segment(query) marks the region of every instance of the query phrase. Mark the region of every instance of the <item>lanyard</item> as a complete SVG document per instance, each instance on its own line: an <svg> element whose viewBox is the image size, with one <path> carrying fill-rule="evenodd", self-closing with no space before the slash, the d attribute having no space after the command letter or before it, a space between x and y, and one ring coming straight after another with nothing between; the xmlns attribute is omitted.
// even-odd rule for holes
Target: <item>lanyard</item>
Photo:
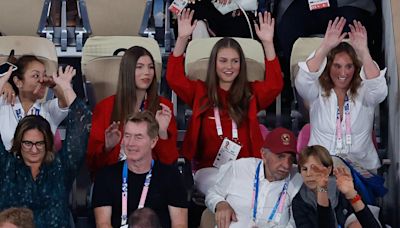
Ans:
<svg viewBox="0 0 400 228"><path fill-rule="evenodd" d="M127 208L128 188L128 171L127 162L126 159L123 166L122 179L122 207L121 222L121 226L123 226L127 224L128 220ZM151 163L151 167L146 177L144 183L144 185L138 207L138 209L143 208L147 195L152 175L152 169L154 165L154 161L153 159Z"/></svg>
<svg viewBox="0 0 400 228"><path fill-rule="evenodd" d="M346 139L345 144L347 145L351 145L351 125L350 108L350 104L348 96L346 94L344 105L344 118L346 133ZM340 113L339 106L337 107L336 126L336 148L341 151L342 151L343 145L342 128L340 118Z"/></svg>
<svg viewBox="0 0 400 228"><path fill-rule="evenodd" d="M216 107L214 107L214 114L216 127L218 136L222 137L223 136L223 132L222 128L220 115L219 113L219 109ZM232 137L235 141L236 140L238 139L238 132L236 123L232 120Z"/></svg>
<svg viewBox="0 0 400 228"><path fill-rule="evenodd" d="M22 105L18 99L17 101L13 107L12 107L17 121L19 122L25 115L36 115L40 115L41 107L40 103L39 102L35 102L28 112L27 114L23 113L23 110Z"/></svg>
<svg viewBox="0 0 400 228"><path fill-rule="evenodd" d="M286 180L282 190L277 201L274 206L268 218L268 222L270 222L275 218L275 223L276 222L279 223L284 207L284 203L286 198L288 186L289 179L289 176ZM254 222L256 221L257 213L258 198L259 190L259 177L260 169L262 162L263 161L260 161L257 166L253 185L253 195L252 199L253 209L253 213L252 218ZM279 208L278 214L276 217L274 216Z"/></svg>

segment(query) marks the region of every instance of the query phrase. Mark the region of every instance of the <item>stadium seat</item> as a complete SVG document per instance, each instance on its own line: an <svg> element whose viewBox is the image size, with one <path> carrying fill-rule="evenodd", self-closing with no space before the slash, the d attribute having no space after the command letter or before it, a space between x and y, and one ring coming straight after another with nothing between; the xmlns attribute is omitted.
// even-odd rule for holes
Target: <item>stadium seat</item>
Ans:
<svg viewBox="0 0 400 228"><path fill-rule="evenodd" d="M0 0L0 9L2 9L0 15L0 31L2 35L13 36L38 36L37 34L38 26L42 10L43 4L43 0L19 0L17 1L13 0Z"/></svg>
<svg viewBox="0 0 400 228"><path fill-rule="evenodd" d="M106 0L85 0L92 33L93 36L113 36L117 35L122 36L138 36L143 16L146 6L146 0L139 1L125 0L116 0L112 1Z"/></svg>

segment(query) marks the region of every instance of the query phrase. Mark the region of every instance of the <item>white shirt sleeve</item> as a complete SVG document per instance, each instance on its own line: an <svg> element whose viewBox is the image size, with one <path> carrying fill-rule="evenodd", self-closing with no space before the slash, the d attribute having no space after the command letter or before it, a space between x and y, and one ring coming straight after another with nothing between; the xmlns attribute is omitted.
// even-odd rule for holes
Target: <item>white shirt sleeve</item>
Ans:
<svg viewBox="0 0 400 228"><path fill-rule="evenodd" d="M307 65L306 61L314 57L315 53L315 50L307 59L307 60L303 62L298 62L299 70L295 78L295 85L296 89L302 98L309 102L311 102L316 99L318 98L319 94L320 87L319 82L318 80L326 66L327 61L326 57L323 61L317 72L310 72L310 71Z"/></svg>
<svg viewBox="0 0 400 228"><path fill-rule="evenodd" d="M360 91L360 95L362 96L363 102L365 105L370 106L375 106L383 101L386 97L388 93L388 88L386 82L385 76L386 72L387 69L380 70L380 74L378 77L371 79L367 79L365 75L364 68L362 67L360 72L360 76L362 80L362 83ZM375 62L374 63L378 66Z"/></svg>
<svg viewBox="0 0 400 228"><path fill-rule="evenodd" d="M65 119L68 114L69 109L68 107L64 108L61 108L59 107L58 98L55 98L43 104L47 106L46 109L47 109L51 119L52 119L53 123L57 126Z"/></svg>
<svg viewBox="0 0 400 228"><path fill-rule="evenodd" d="M220 167L219 171L218 171L216 184L207 191L205 202L208 209L215 213L216 206L219 202L227 200L226 199L227 194L228 196L228 191L230 187L232 181L235 177L234 169L234 165L235 161L233 161L225 164Z"/></svg>

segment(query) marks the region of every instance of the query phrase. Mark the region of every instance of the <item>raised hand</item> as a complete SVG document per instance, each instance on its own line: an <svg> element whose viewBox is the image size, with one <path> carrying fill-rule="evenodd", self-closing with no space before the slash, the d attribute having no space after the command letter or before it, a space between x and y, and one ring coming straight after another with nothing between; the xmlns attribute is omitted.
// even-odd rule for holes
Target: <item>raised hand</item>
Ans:
<svg viewBox="0 0 400 228"><path fill-rule="evenodd" d="M353 179L350 172L345 168L343 167L338 167L334 169L334 174L336 177L336 185L340 192L345 195L346 198L349 199L353 198L357 193L354 187Z"/></svg>
<svg viewBox="0 0 400 228"><path fill-rule="evenodd" d="M367 37L367 33L366 29L361 23L361 22L355 20L354 19L353 24L349 24L350 30L349 35L350 43L355 50L357 54L362 59L365 54L369 53L368 46Z"/></svg>
<svg viewBox="0 0 400 228"><path fill-rule="evenodd" d="M330 51L330 50L338 45L344 39L347 34L348 33L343 33L343 29L347 20L343 17L339 18L337 16L333 22L330 20L327 27L324 39L323 40L321 46L325 49L326 53Z"/></svg>
<svg viewBox="0 0 400 228"><path fill-rule="evenodd" d="M216 223L218 228L229 228L231 221L237 222L237 218L235 213L233 209L229 204L228 202L222 201L217 204L216 209L215 217Z"/></svg>
<svg viewBox="0 0 400 228"><path fill-rule="evenodd" d="M318 187L326 188L328 184L328 180L331 169L326 167L322 165L318 165L312 164L311 166L311 170L312 172Z"/></svg>
<svg viewBox="0 0 400 228"><path fill-rule="evenodd" d="M187 8L183 9L180 15L178 15L178 37L186 37L184 38L191 36L192 33L196 26L197 22L198 21L194 21L192 25L193 14L194 16L194 10L186 9Z"/></svg>
<svg viewBox="0 0 400 228"><path fill-rule="evenodd" d="M6 73L1 77L0 78L0 85L1 95L2 95L4 100L6 100L6 102L12 104L12 106L15 102L15 92L12 87L11 84L8 83L8 81L12 73L12 67L10 67Z"/></svg>
<svg viewBox="0 0 400 228"><path fill-rule="evenodd" d="M62 67L59 67L58 74L54 73L53 72L53 76L52 80L56 83L56 85L60 86L63 90L72 88L71 83L72 78L76 75L76 71L73 67L68 65L63 72Z"/></svg>
<svg viewBox="0 0 400 228"><path fill-rule="evenodd" d="M157 121L159 125L159 137L162 139L168 139L168 135L167 130L172 117L172 113L171 109L167 106L161 103L160 102L161 109L156 112L155 118Z"/></svg>
<svg viewBox="0 0 400 228"><path fill-rule="evenodd" d="M111 150L120 142L122 135L121 131L119 129L120 122L119 121L117 122L114 121L105 131L105 151L107 152Z"/></svg>
<svg viewBox="0 0 400 228"><path fill-rule="evenodd" d="M267 12L264 12L264 14L260 13L258 13L259 21L259 26L256 22L255 25L255 30L257 35L261 41L262 42L273 42L274 31L274 27L275 21L273 17L272 19L271 13Z"/></svg>

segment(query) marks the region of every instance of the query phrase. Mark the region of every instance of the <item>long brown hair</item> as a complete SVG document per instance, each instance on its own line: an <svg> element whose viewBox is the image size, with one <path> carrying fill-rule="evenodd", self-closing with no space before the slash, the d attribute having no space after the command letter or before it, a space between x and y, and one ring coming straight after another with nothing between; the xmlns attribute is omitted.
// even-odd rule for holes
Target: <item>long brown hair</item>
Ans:
<svg viewBox="0 0 400 228"><path fill-rule="evenodd" d="M126 50L121 60L118 80L117 91L114 104L111 118L110 123L114 121L120 121L122 125L128 116L136 112L135 108L137 103L135 76L136 78L135 72L138 59L143 56L149 56L154 65L154 60L150 52L144 48L139 46L134 46ZM154 114L156 113L160 106L159 104L158 87L156 77L156 71L154 71L154 76L152 81L147 91L147 109Z"/></svg>
<svg viewBox="0 0 400 228"><path fill-rule="evenodd" d="M251 93L248 82L247 77L247 67L243 51L239 43L234 39L225 37L219 40L214 46L211 52L208 65L207 78L206 77L207 94L209 102L207 106L213 105L217 107L221 108L222 106L220 99L218 96L219 78L216 71L216 67L217 55L221 49L226 48L231 48L236 51L239 55L240 59L240 68L239 75L235 79L232 85L229 90L229 96L227 100L228 113L233 120L239 125L240 125L243 119L247 114Z"/></svg>
<svg viewBox="0 0 400 228"><path fill-rule="evenodd" d="M354 66L354 74L350 83L350 95L353 100L357 95L357 91L361 84L360 69L361 71L361 62L358 60L357 55L354 49L351 45L346 42L342 42L328 53L327 60L327 64L319 80L320 84L324 91L323 96L329 97L332 88L334 88L334 85L330 76L330 70L332 66L335 56L340 53L344 53L348 54L352 61Z"/></svg>

